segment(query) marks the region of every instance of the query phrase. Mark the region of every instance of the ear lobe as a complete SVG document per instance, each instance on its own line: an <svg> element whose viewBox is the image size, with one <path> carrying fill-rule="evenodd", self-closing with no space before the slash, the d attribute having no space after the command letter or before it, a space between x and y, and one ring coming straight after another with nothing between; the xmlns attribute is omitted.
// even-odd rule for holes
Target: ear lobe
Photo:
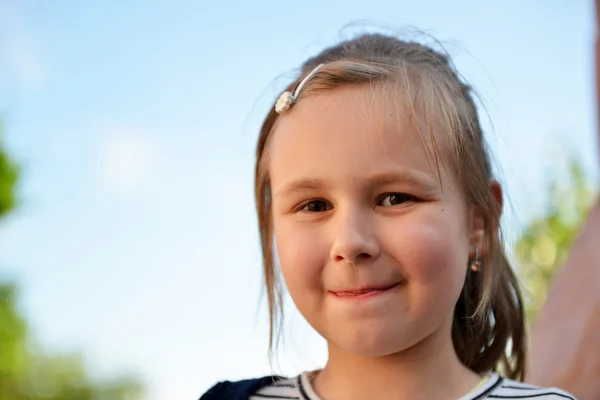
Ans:
<svg viewBox="0 0 600 400"><path fill-rule="evenodd" d="M473 206L471 214L471 224L469 244L470 244L470 256L474 258L475 252L475 248L479 248L479 254L481 255L485 254L484 244L484 240L486 227L486 222L485 215L482 209L477 206Z"/></svg>

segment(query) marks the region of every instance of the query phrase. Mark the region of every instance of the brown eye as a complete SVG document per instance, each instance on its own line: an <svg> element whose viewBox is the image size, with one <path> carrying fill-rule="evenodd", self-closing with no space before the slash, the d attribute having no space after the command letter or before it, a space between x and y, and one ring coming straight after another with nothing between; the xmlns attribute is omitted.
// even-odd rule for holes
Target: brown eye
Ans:
<svg viewBox="0 0 600 400"><path fill-rule="evenodd" d="M302 207L302 211L318 213L319 212L323 212L327 211L331 209L330 205L326 202L322 200L315 200L307 203Z"/></svg>
<svg viewBox="0 0 600 400"><path fill-rule="evenodd" d="M412 201L416 201L419 199L412 195L404 193L390 193L383 196L379 201L379 205L386 207L397 206Z"/></svg>

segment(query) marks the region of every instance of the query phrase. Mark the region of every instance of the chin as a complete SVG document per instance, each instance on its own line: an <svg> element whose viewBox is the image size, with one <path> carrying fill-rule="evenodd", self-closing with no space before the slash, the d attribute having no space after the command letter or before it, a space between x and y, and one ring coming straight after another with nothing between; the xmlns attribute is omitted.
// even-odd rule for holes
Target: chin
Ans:
<svg viewBox="0 0 600 400"><path fill-rule="evenodd" d="M395 354L403 351L411 347L420 340L413 335L409 335L407 330L387 329L380 329L376 330L371 326L364 330L350 328L335 335L331 335L326 339L344 352L360 356L369 357L380 357Z"/></svg>

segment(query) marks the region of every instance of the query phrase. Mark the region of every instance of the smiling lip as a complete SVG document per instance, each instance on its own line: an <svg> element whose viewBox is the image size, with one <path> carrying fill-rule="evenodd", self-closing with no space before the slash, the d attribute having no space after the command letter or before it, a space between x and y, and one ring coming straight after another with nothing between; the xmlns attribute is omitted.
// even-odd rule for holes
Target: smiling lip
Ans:
<svg viewBox="0 0 600 400"><path fill-rule="evenodd" d="M378 287L363 288L359 289L354 289L339 291L331 291L330 293L339 298L346 299L363 299L379 295L388 291L400 285L400 282L395 284L386 286Z"/></svg>

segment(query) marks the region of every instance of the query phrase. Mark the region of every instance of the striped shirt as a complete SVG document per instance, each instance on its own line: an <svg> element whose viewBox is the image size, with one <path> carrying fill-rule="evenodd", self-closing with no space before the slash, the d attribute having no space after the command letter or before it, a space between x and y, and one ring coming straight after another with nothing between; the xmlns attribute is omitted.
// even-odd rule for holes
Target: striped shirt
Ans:
<svg viewBox="0 0 600 400"><path fill-rule="evenodd" d="M467 395L463 396L460 400L480 400L484 399L505 400L511 399L552 400L566 400L564 399L576 400L574 396L564 391L554 388L544 388L518 382L504 378L494 373L490 373L487 380ZM310 373L304 373L295 378L275 382L271 385L261 389L251 396L249 400L322 400L315 392L311 384Z"/></svg>

